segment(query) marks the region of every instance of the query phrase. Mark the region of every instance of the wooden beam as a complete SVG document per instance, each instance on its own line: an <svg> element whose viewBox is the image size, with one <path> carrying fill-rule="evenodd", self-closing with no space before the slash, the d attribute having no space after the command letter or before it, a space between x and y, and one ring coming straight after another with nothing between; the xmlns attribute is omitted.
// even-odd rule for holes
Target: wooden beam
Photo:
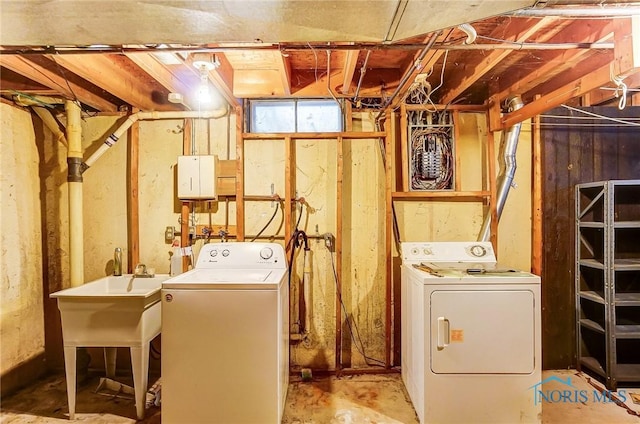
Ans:
<svg viewBox="0 0 640 424"><path fill-rule="evenodd" d="M234 79L234 70L226 56L222 53L215 53L220 66L208 72L208 76L210 80L220 93L225 100L233 107L242 105L242 101L234 95L233 89ZM188 71L190 72L198 78L200 78L199 72L193 64L193 55L189 55L184 62L187 66Z"/></svg>
<svg viewBox="0 0 640 424"><path fill-rule="evenodd" d="M283 93L286 97L291 95L291 66L289 58L284 56L279 52L273 52L278 55L276 62L280 76L281 82L283 89Z"/></svg>
<svg viewBox="0 0 640 424"><path fill-rule="evenodd" d="M487 168L489 183L489 208L487 212L491 216L490 231L490 240L497 256L498 248L498 224L497 201L497 185L495 145L494 131L487 130L486 146ZM487 127L489 124L487 121Z"/></svg>
<svg viewBox="0 0 640 424"><path fill-rule="evenodd" d="M335 333L335 372L339 376L342 366L342 303L341 299L342 295L342 244L343 239L342 235L343 227L343 177L344 173L343 150L343 138L339 136L337 139L337 143L336 188L336 233L335 240L336 284L336 297L335 306L336 310Z"/></svg>
<svg viewBox="0 0 640 424"><path fill-rule="evenodd" d="M452 102L492 69L512 52L509 50L495 50L473 65L466 67L459 67L460 71L448 76L445 86L442 89L443 94L440 99L440 103L447 104ZM510 21L506 26L498 29L501 33L514 34L506 38L517 43L523 42L558 18L552 17L546 17L539 20L534 19Z"/></svg>
<svg viewBox="0 0 640 424"><path fill-rule="evenodd" d="M502 101L511 94L523 94L542 82L546 81L563 71L571 68L579 59L594 52L587 49L576 49L563 51L542 51L538 53L540 64L537 68L520 75L515 71L511 77L508 72L500 83L503 88L493 95L498 101ZM611 38L613 29L612 21L598 20L594 22L579 20L568 26L557 35L565 41L578 42L601 42ZM595 28L595 24L601 24Z"/></svg>
<svg viewBox="0 0 640 424"><path fill-rule="evenodd" d="M575 81L559 88L526 105L518 110L504 115L502 119L502 128L506 128L552 109L573 98L581 96L599 87L607 84L610 80L611 65L605 65ZM628 73L632 69L627 69L625 73Z"/></svg>
<svg viewBox="0 0 640 424"><path fill-rule="evenodd" d="M47 66L19 56L4 55L0 55L0 65L24 76L40 84L53 90L68 99L75 99L100 111L111 112L117 112L118 106L103 98L83 87L51 70L53 67ZM43 63L55 66L51 61L47 60Z"/></svg>
<svg viewBox="0 0 640 424"><path fill-rule="evenodd" d="M344 94L349 94L350 88L351 87L357 64L358 58L360 51L358 50L349 50L344 52L345 57L344 60L343 71L342 69L343 79L342 86L340 92Z"/></svg>
<svg viewBox="0 0 640 424"><path fill-rule="evenodd" d="M181 202L181 233L180 237L181 239L180 246L184 248L188 246L190 241L189 236L189 224L190 202ZM187 155L191 154L192 126L192 119L184 119L183 140L183 154ZM182 257L182 271L185 273L188 269L190 257L186 255Z"/></svg>
<svg viewBox="0 0 640 424"><path fill-rule="evenodd" d="M167 93L161 93L158 97L158 84L147 78L143 78L135 71L140 69L125 57L116 55L58 55L54 59L63 67L119 98L134 107L146 111L161 111L176 110L176 106L167 101Z"/></svg>
<svg viewBox="0 0 640 424"><path fill-rule="evenodd" d="M127 57L149 75L153 78L170 92L179 93L183 95L185 99L187 99L186 103L193 107L194 103L191 99L199 81L195 77L190 81L183 81L184 76L179 76L180 74L184 75L184 71L179 73L176 66L180 67L183 65L174 65L170 67L159 62L153 54L147 53L126 53L125 56Z"/></svg>
<svg viewBox="0 0 640 424"><path fill-rule="evenodd" d="M402 167L401 171L402 179L402 192L409 192L409 167L408 126L407 109L405 104L403 103L400 110L400 128L401 134L400 138L401 148L401 159Z"/></svg>
<svg viewBox="0 0 640 424"><path fill-rule="evenodd" d="M243 108L239 106L235 106L236 118L236 200L236 215L237 237L237 241L244 241L245 235L245 215L244 192L244 118Z"/></svg>
<svg viewBox="0 0 640 424"><path fill-rule="evenodd" d="M393 317L392 313L393 305L393 265L392 250L394 233L393 230L393 200L391 195L394 183L394 154L395 149L393 141L394 116L392 108L387 108L386 113L386 137L384 138L385 156L385 265L385 368L390 369L392 365L391 350L392 352L392 340L393 336L392 331Z"/></svg>
<svg viewBox="0 0 640 424"><path fill-rule="evenodd" d="M295 222L296 218L293 211L297 211L297 202L291 201L295 199L296 177L296 146L295 141L290 137L285 137L284 141L285 149L285 199L283 206L284 210L285 244L289 242L294 231L293 224ZM289 267L293 266L289 263Z"/></svg>
<svg viewBox="0 0 640 424"><path fill-rule="evenodd" d="M593 106L610 101L616 98L615 84L610 82L585 94L584 99L583 106ZM628 89L635 89L640 88L640 73L636 73L624 79L624 83L627 85Z"/></svg>
<svg viewBox="0 0 640 424"><path fill-rule="evenodd" d="M139 131L139 121L135 121L128 131L129 135L129 155L128 202L129 219L128 238L128 273L133 273L135 265L140 262L140 233L139 210L139 142L140 138ZM131 113L136 113L138 110L132 110Z"/></svg>
<svg viewBox="0 0 640 424"><path fill-rule="evenodd" d="M541 117L537 115L532 118L532 218L531 265L531 269L534 274L538 275L542 275L543 247L543 234L542 230L543 222L543 213L542 206L543 198L542 189L543 179L542 158Z"/></svg>

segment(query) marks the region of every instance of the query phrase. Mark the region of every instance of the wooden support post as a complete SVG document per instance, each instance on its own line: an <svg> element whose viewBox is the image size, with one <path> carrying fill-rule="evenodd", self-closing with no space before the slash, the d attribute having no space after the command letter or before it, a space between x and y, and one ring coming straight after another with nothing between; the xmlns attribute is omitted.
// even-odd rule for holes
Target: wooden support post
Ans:
<svg viewBox="0 0 640 424"><path fill-rule="evenodd" d="M294 229L293 227L297 217L295 215L294 211L297 211L297 203L291 200L295 200L296 176L296 157L295 140L288 136L284 138L285 148L285 197L283 206L284 210L285 240L285 245L288 243L292 235Z"/></svg>
<svg viewBox="0 0 640 424"><path fill-rule="evenodd" d="M402 174L402 192L409 192L409 155L408 142L409 144L408 135L408 129L407 108L403 103L401 106L400 119L401 134Z"/></svg>
<svg viewBox="0 0 640 424"><path fill-rule="evenodd" d="M336 225L335 248L336 284L336 319L335 362L335 367L336 375L339 375L342 367L342 304L341 300L342 294L342 243L343 239L342 235L343 227L343 175L344 171L343 154L343 139L340 135L337 139L337 164L336 169L337 177L336 186L337 190L336 207Z"/></svg>
<svg viewBox="0 0 640 424"><path fill-rule="evenodd" d="M393 220L392 211L393 205L392 192L394 184L394 168L393 153L395 149L392 130L395 126L392 123L394 115L391 109L387 109L386 114L387 119L386 124L387 133L384 141L385 151L385 284L385 368L389 369L392 365L391 357L392 331L392 296L393 292L392 287L393 279L392 266L392 247L394 234L393 230Z"/></svg>
<svg viewBox="0 0 640 424"><path fill-rule="evenodd" d="M245 235L244 181L244 140L243 136L244 124L244 114L241 106L237 106L235 109L236 113L236 215L237 241L244 241Z"/></svg>
<svg viewBox="0 0 640 424"><path fill-rule="evenodd" d="M542 209L542 187L543 181L542 158L541 121L540 115L537 115L532 118L532 191L533 195L532 202L532 244L531 248L532 256L531 260L532 268L532 272L537 275L541 275L543 254L542 239L543 214Z"/></svg>
<svg viewBox="0 0 640 424"><path fill-rule="evenodd" d="M455 148L455 146L459 139L459 135L460 131L459 128L460 112L457 110L452 110L453 134L453 146L455 155L454 168L454 185L453 189L456 191L461 191L461 181L460 162L460 158L459 149Z"/></svg>
<svg viewBox="0 0 640 424"><path fill-rule="evenodd" d="M139 122L137 121L129 128L129 159L128 210L129 214L128 249L128 273L133 273L134 266L140 262L139 241L140 234L139 213L139 179L138 175L139 163ZM131 113L136 113L138 110L131 110Z"/></svg>
<svg viewBox="0 0 640 424"><path fill-rule="evenodd" d="M181 202L181 209L181 247L187 247L189 244L189 222L190 202ZM192 133L192 119L184 119L183 142L183 154L188 155L191 153ZM182 256L182 271L184 272L188 270L189 262L189 256Z"/></svg>

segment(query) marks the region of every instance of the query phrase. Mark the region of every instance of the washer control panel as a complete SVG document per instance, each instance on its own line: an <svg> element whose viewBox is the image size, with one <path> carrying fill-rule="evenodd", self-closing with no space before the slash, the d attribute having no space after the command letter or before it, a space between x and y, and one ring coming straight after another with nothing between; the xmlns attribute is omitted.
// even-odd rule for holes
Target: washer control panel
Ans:
<svg viewBox="0 0 640 424"><path fill-rule="evenodd" d="M285 254L283 247L276 243L232 242L227 243L210 243L206 244L201 248L195 268L210 269L287 269Z"/></svg>
<svg viewBox="0 0 640 424"><path fill-rule="evenodd" d="M405 242L401 244L402 262L416 263L421 262L463 262L486 263L496 263L496 257L490 242Z"/></svg>

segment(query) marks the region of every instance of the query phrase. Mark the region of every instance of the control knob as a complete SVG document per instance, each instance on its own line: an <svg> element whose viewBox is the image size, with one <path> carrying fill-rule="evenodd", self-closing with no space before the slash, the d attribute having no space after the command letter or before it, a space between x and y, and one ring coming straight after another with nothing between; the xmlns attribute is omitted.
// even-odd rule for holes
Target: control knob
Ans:
<svg viewBox="0 0 640 424"><path fill-rule="evenodd" d="M264 247L264 248L260 250L260 257L265 260L266 260L270 259L273 255L273 250L269 247Z"/></svg>

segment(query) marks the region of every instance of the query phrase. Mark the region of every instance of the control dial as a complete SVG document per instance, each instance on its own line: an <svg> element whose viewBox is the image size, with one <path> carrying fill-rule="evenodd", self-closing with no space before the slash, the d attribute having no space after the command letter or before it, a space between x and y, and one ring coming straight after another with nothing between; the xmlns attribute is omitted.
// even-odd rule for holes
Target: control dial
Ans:
<svg viewBox="0 0 640 424"><path fill-rule="evenodd" d="M470 252L473 256L477 257L481 257L485 256L487 252L485 247L484 247L480 245L474 245L470 247Z"/></svg>
<svg viewBox="0 0 640 424"><path fill-rule="evenodd" d="M273 255L273 250L269 247L265 247L260 250L260 257L265 260L266 260L270 259Z"/></svg>
<svg viewBox="0 0 640 424"><path fill-rule="evenodd" d="M211 250L210 252L210 256L212 257L216 257L218 253L218 251L214 249L215 250Z"/></svg>

